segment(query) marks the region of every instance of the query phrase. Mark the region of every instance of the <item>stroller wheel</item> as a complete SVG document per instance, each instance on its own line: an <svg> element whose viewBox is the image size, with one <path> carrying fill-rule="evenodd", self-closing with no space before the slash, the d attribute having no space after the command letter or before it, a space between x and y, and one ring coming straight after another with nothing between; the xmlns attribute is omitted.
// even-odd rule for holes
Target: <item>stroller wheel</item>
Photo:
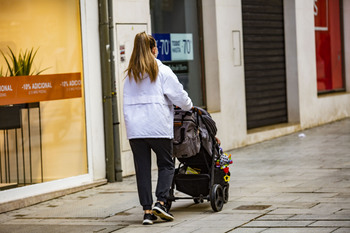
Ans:
<svg viewBox="0 0 350 233"><path fill-rule="evenodd" d="M203 203L203 200L204 198L201 194L200 197L197 197L193 198L193 200L195 203L196 204Z"/></svg>
<svg viewBox="0 0 350 233"><path fill-rule="evenodd" d="M224 203L224 196L222 186L219 184L214 184L211 189L210 194L210 200L212 209L216 212L218 212L222 210Z"/></svg>
<svg viewBox="0 0 350 233"><path fill-rule="evenodd" d="M223 195L224 195L223 199L224 203L227 203L229 199L229 184L226 184L223 188Z"/></svg>

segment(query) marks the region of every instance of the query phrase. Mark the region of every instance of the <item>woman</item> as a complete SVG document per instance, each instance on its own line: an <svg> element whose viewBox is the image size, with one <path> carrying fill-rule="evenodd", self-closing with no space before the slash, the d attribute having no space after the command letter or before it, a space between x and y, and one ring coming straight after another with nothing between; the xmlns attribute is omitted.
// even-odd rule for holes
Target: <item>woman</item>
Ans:
<svg viewBox="0 0 350 233"><path fill-rule="evenodd" d="M156 42L153 37L143 32L137 34L135 37L133 50L127 70L127 76L124 83L123 102L124 117L125 121L128 139L133 153L139 199L144 211L144 216L143 225L153 224L153 222L158 216L165 221L171 221L175 218L168 211L165 204L169 193L175 169L172 157L173 121L173 104L185 110L190 110L192 107L192 102L175 75L170 68L164 65L160 60L156 59L157 53L157 49ZM155 152L157 158L158 176L156 192L157 201L152 209L153 202L151 180L151 149Z"/></svg>

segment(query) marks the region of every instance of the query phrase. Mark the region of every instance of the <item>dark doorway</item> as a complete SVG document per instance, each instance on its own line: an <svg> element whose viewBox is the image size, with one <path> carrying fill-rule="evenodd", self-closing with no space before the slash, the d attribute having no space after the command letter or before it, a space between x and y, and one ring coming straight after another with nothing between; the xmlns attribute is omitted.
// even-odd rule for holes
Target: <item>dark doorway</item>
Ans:
<svg viewBox="0 0 350 233"><path fill-rule="evenodd" d="M244 57L245 73L246 102L247 116L247 128L249 129L288 122L287 111L286 86L285 58L284 31L283 0L242 0L243 32Z"/></svg>

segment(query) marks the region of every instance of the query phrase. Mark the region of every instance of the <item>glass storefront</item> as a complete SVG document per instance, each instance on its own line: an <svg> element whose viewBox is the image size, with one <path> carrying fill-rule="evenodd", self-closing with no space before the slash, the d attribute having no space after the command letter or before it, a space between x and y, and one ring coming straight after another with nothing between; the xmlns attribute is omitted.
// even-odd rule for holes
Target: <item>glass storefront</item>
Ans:
<svg viewBox="0 0 350 233"><path fill-rule="evenodd" d="M201 16L200 1L196 0L150 0L151 12L152 35L156 38L159 53L158 57L162 62L170 67L178 77L180 81L196 106L205 106L204 75L203 51L202 47L203 39L201 32L202 27L200 18Z"/></svg>
<svg viewBox="0 0 350 233"><path fill-rule="evenodd" d="M88 173L84 102L82 53L79 0L0 0L0 145L0 190L8 188L60 179Z"/></svg>
<svg viewBox="0 0 350 233"><path fill-rule="evenodd" d="M343 69L342 28L341 20L342 4L341 0L319 0L314 2L315 29L316 47L317 82L318 93L334 91L343 91L345 86L344 84Z"/></svg>

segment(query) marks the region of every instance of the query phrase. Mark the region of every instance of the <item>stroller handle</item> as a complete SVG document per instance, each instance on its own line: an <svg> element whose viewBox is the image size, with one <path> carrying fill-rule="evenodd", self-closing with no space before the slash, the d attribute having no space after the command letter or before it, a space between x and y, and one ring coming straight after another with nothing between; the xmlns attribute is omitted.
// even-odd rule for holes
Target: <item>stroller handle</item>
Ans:
<svg viewBox="0 0 350 233"><path fill-rule="evenodd" d="M194 106L187 112L196 112L200 115L209 115L210 117L210 114L205 110L199 107L195 106ZM174 109L176 110L180 110L181 108L177 106L174 105Z"/></svg>

